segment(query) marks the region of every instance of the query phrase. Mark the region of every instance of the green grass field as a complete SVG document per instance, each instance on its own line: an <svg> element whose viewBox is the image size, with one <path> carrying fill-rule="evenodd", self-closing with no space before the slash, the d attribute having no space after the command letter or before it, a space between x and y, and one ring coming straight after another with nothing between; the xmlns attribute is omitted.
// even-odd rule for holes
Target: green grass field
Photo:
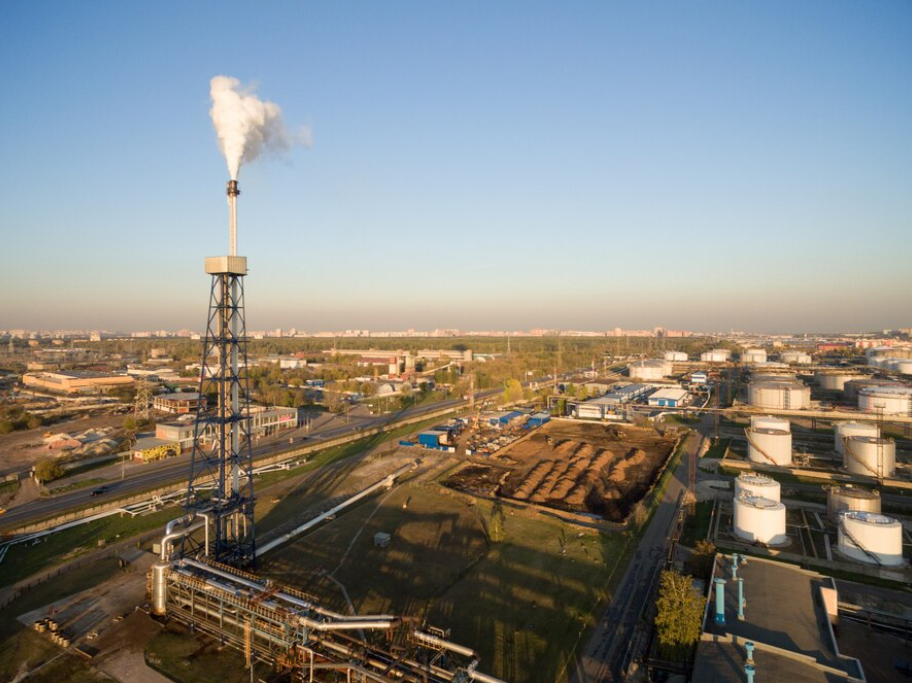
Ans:
<svg viewBox="0 0 912 683"><path fill-rule="evenodd" d="M261 573L304 590L331 607L346 612L348 608L339 587L324 575L335 571L335 578L346 587L357 613L392 613L427 617L432 625L452 629L452 639L477 649L482 658L482 670L510 680L555 682L584 632L592 623L595 606L606 598L610 569L624 558L625 534L607 535L565 523L551 516L505 513L504 542L490 543L484 530L491 504L484 500L470 506L464 497L431 487L404 486L393 491L378 510L379 496L340 516L336 521L279 550L262 562ZM372 537L381 530L394 537L389 548L375 548Z"/></svg>
<svg viewBox="0 0 912 683"><path fill-rule="evenodd" d="M145 651L145 658L148 665L175 681L184 681L188 683L246 683L251 680L251 673L246 667L244 656L240 651L230 647L221 647L213 640L204 636L195 636L177 624L171 624L164 630L155 636L148 644ZM253 680L259 680L260 676L267 677L271 669L260 662L255 668Z"/></svg>
<svg viewBox="0 0 912 683"><path fill-rule="evenodd" d="M731 438L720 438L717 442L711 445L703 457L713 459L722 459L731 442Z"/></svg>

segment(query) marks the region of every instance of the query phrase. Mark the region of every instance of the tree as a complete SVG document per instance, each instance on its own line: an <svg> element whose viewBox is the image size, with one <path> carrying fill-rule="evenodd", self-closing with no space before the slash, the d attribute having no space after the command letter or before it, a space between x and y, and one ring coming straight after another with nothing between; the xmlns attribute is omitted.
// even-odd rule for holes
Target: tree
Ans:
<svg viewBox="0 0 912 683"><path fill-rule="evenodd" d="M524 394L522 385L516 378L507 380L503 394L503 403L511 403L521 401Z"/></svg>
<svg viewBox="0 0 912 683"><path fill-rule="evenodd" d="M35 476L41 483L52 481L59 478L63 475L63 469L55 459L51 458L45 458L37 463L35 467Z"/></svg>
<svg viewBox="0 0 912 683"><path fill-rule="evenodd" d="M131 432L136 431L137 427L137 422L135 418L131 416L126 416L123 422L123 427L126 431Z"/></svg>
<svg viewBox="0 0 912 683"><path fill-rule="evenodd" d="M501 502L496 500L493 504L489 520L488 534L489 540L493 543L501 543L505 538L505 518Z"/></svg>
<svg viewBox="0 0 912 683"><path fill-rule="evenodd" d="M634 504L630 513L630 518L633 524L636 528L640 528L647 521L648 515L648 510L642 500Z"/></svg>
<svg viewBox="0 0 912 683"><path fill-rule="evenodd" d="M699 594L692 584L692 577L673 571L662 571L660 579L659 596L656 603L657 611L655 621L660 647L664 656L668 658L681 658L700 638L703 613L705 605L705 598Z"/></svg>
<svg viewBox="0 0 912 683"><path fill-rule="evenodd" d="M695 576L705 579L709 578L715 558L716 550L715 545L709 540L703 539L696 542L695 548L688 561L688 566Z"/></svg>

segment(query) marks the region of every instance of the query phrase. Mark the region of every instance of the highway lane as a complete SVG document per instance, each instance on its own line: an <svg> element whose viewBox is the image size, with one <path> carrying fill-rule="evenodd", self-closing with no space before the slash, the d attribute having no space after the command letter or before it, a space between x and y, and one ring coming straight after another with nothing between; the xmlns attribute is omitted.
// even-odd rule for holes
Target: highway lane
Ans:
<svg viewBox="0 0 912 683"><path fill-rule="evenodd" d="M160 464L150 464L149 468L125 478L107 482L108 492L96 498L91 495L93 487L89 486L55 496L39 499L10 509L0 520L3 525L16 524L21 525L72 508L103 503L115 496L119 497L165 485L189 476L190 454L177 457L177 461L165 461ZM279 437L273 442L257 445L253 450L255 461L272 455L329 440L363 430L386 425L392 427L399 421L437 411L467 405L467 401L459 398L439 402L360 420L356 423L314 429L305 441L297 441L292 447L288 442L288 437ZM476 402L499 393L499 388L476 393Z"/></svg>

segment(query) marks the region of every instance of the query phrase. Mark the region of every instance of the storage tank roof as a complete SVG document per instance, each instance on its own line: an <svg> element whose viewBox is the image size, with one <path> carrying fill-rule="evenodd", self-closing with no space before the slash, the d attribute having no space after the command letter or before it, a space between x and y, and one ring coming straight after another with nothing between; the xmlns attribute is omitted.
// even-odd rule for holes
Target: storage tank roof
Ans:
<svg viewBox="0 0 912 683"><path fill-rule="evenodd" d="M845 517L854 519L867 524L878 525L894 525L899 523L896 519L878 513L863 511L850 511L842 513Z"/></svg>
<svg viewBox="0 0 912 683"><path fill-rule="evenodd" d="M846 497L862 499L872 499L879 498L879 492L847 486L835 486L830 489L833 494L840 495Z"/></svg>
<svg viewBox="0 0 912 683"><path fill-rule="evenodd" d="M759 496L754 496L743 494L739 500L743 503L759 509L779 509L784 508L784 504Z"/></svg>
<svg viewBox="0 0 912 683"><path fill-rule="evenodd" d="M870 396L895 396L912 395L912 387L904 386L871 386L860 389L860 392L865 395Z"/></svg>
<svg viewBox="0 0 912 683"><path fill-rule="evenodd" d="M755 473L741 473L737 479L743 483L755 485L767 486L778 485L777 481L767 476Z"/></svg>

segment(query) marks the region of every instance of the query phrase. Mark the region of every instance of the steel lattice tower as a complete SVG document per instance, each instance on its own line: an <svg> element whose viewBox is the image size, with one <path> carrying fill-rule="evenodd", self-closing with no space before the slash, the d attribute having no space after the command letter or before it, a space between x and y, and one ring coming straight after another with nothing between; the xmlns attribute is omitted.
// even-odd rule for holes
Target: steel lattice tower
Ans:
<svg viewBox="0 0 912 683"><path fill-rule="evenodd" d="M207 517L207 532L203 540L185 536L181 550L183 555L205 554L215 561L241 568L255 567L256 553L254 527L253 455L249 437L250 427L246 332L243 279L246 275L246 257L236 256L236 198L239 193L235 180L228 183L228 201L230 209L230 256L206 258L206 271L212 278L207 330L203 343L200 382L200 401L197 411L186 506L187 512ZM208 395L217 397L214 402L202 400Z"/></svg>

